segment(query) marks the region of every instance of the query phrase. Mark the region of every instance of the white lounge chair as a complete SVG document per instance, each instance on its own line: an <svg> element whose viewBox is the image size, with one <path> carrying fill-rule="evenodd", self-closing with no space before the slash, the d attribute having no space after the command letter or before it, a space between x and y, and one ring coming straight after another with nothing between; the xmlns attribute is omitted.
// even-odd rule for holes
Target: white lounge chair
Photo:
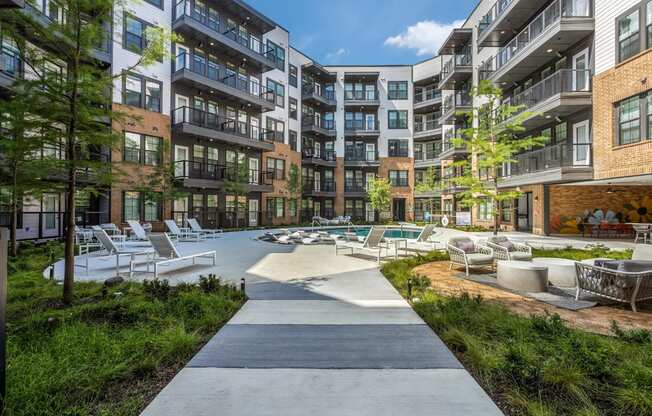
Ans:
<svg viewBox="0 0 652 416"><path fill-rule="evenodd" d="M93 231L94 238L98 241L100 246L103 250L86 254L80 258L84 261L84 264L77 264L76 262L74 266L84 268L87 273L90 269L89 259L107 260L114 257L116 262L116 275L119 275L120 271L120 259L123 257L129 257L130 261L130 269L132 264L135 263L136 257L140 255L150 255L153 251L140 248L124 244L119 248L116 244L103 229Z"/></svg>
<svg viewBox="0 0 652 416"><path fill-rule="evenodd" d="M435 231L436 227L434 224L429 224L424 226L419 234L416 239L407 239L407 248L409 251L422 252L429 252L437 249L438 244L442 244L438 241L434 241L430 240L431 236L435 235Z"/></svg>
<svg viewBox="0 0 652 416"><path fill-rule="evenodd" d="M181 228L172 220L165 220L164 222L169 231L170 231L171 235L175 236L178 240L195 241L199 241L203 239L203 237L200 233L192 231L188 228Z"/></svg>
<svg viewBox="0 0 652 416"><path fill-rule="evenodd" d="M265 235L268 238L280 244L285 244L290 245L288 244L293 244L293 242L289 237L288 235L282 235L278 236L273 233L269 232L266 232Z"/></svg>
<svg viewBox="0 0 652 416"><path fill-rule="evenodd" d="M116 232L109 229L108 230L101 225L97 226L93 226L90 228L94 231L104 231L107 236L112 240L122 246L126 241L126 235L122 234L119 229L117 232Z"/></svg>
<svg viewBox="0 0 652 416"><path fill-rule="evenodd" d="M224 231L220 229L203 229L195 218L187 218L186 221L192 231L199 233L203 236L214 238L219 237Z"/></svg>
<svg viewBox="0 0 652 416"><path fill-rule="evenodd" d="M167 234L164 233L160 234L152 234L148 237L155 252L155 258L147 262L146 272L150 272L150 264L153 265L154 278L158 278L159 270L160 267L188 260L192 260L192 265L196 265L196 259L201 258L207 258L212 260L212 266L216 266L216 251L210 251L190 254L183 256L179 253ZM130 273L140 271L135 269L135 262L131 262Z"/></svg>
<svg viewBox="0 0 652 416"><path fill-rule="evenodd" d="M350 249L352 255L357 250L374 252L377 256L377 262L380 262L382 254L382 249L388 250L389 246L381 244L385 233L385 228L372 226L369 232L363 242L355 241L343 241L341 240L335 242L336 256L340 250L346 249Z"/></svg>
<svg viewBox="0 0 652 416"><path fill-rule="evenodd" d="M105 224L100 224L99 227L104 230L105 230L108 235L117 235L122 234L121 230L115 224L111 223L103 223Z"/></svg>
<svg viewBox="0 0 652 416"><path fill-rule="evenodd" d="M132 239L143 241L149 241L148 238L147 233L143 227L138 221L132 220L128 220L127 222L135 238Z"/></svg>

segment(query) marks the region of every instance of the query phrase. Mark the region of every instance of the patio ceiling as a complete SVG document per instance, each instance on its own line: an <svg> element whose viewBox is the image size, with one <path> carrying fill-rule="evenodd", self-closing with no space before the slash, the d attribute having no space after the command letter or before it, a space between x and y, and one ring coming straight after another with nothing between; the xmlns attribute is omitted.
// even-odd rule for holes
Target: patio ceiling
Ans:
<svg viewBox="0 0 652 416"><path fill-rule="evenodd" d="M626 177L595 180L578 182L574 182L562 184L562 186L601 186L599 185L608 186L616 185L623 186L652 186L652 174L648 174L646 175L642 175Z"/></svg>

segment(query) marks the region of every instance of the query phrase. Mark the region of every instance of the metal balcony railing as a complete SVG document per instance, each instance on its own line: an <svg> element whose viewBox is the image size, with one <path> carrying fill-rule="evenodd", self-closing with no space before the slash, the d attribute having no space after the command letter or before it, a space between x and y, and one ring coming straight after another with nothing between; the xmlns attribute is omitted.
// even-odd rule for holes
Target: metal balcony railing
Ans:
<svg viewBox="0 0 652 416"><path fill-rule="evenodd" d="M445 79L448 75L455 71L456 68L463 66L467 67L472 65L472 57L470 47L466 47L462 54L456 54L443 65L441 73L441 79Z"/></svg>
<svg viewBox="0 0 652 416"><path fill-rule="evenodd" d="M439 154L441 153L442 146L440 145L438 146L437 146L433 149L429 149L426 151L415 151L414 154L415 161L426 161L435 160L439 158Z"/></svg>
<svg viewBox="0 0 652 416"><path fill-rule="evenodd" d="M414 103L417 104L423 102L438 99L442 98L441 97L441 91L436 89L429 89L427 90L423 90L417 93L415 93L414 99Z"/></svg>
<svg viewBox="0 0 652 416"><path fill-rule="evenodd" d="M583 143L567 144L563 143L555 145L548 146L514 156L513 158L516 162L511 165L509 170L504 170L499 173L499 177L507 177L539 172L562 167L583 167L592 166L592 143Z"/></svg>
<svg viewBox="0 0 652 416"><path fill-rule="evenodd" d="M379 101L379 95L377 90L373 91L345 91L345 101Z"/></svg>
<svg viewBox="0 0 652 416"><path fill-rule="evenodd" d="M367 151L363 149L345 149L345 161L364 162L374 162L378 160L378 153L376 150L372 151Z"/></svg>
<svg viewBox="0 0 652 416"><path fill-rule="evenodd" d="M220 65L203 56L182 52L175 57L174 68L175 73L182 70L186 70L236 89L254 97L259 98L274 103L276 99L274 91L260 84L261 83L254 79L247 78L230 70L226 70Z"/></svg>
<svg viewBox="0 0 652 416"><path fill-rule="evenodd" d="M500 48L494 59L494 71L498 70L510 62L538 38L550 27L559 22L561 18L586 17L591 17L593 14L593 2L590 0L556 0L535 17L529 25L518 34L505 46Z"/></svg>
<svg viewBox="0 0 652 416"><path fill-rule="evenodd" d="M345 120L345 131L379 131L380 128L378 120Z"/></svg>
<svg viewBox="0 0 652 416"><path fill-rule="evenodd" d="M173 119L172 124L175 125L185 123L214 130L257 141L265 141L269 142L274 141L275 132L270 130L232 119L224 117L220 115L188 107L178 107L173 112Z"/></svg>
<svg viewBox="0 0 652 416"><path fill-rule="evenodd" d="M366 192L365 180L361 179L353 179L347 178L349 179L345 179L345 192Z"/></svg>
<svg viewBox="0 0 652 416"><path fill-rule="evenodd" d="M307 148L302 150L303 158L312 159L316 159L323 160L329 162L336 162L336 150L322 150L316 151L312 148Z"/></svg>
<svg viewBox="0 0 652 416"><path fill-rule="evenodd" d="M517 115L550 98L558 94L566 92L591 92L591 70L581 70L561 69L517 95L504 99L503 103L507 105L519 106L520 108L512 115Z"/></svg>
<svg viewBox="0 0 652 416"><path fill-rule="evenodd" d="M174 17L174 22L185 16L191 18L207 28L220 33L260 56L274 65L276 60L273 49L265 47L260 38L247 33L240 32L239 27L229 23L228 19L224 17L212 12L204 7L199 7L195 1L181 0L176 3Z"/></svg>
<svg viewBox="0 0 652 416"><path fill-rule="evenodd" d="M326 192L331 193L336 191L336 182L332 179L327 180L325 179L319 182L312 180L308 180L304 181L302 189L304 193L313 193Z"/></svg>
<svg viewBox="0 0 652 416"><path fill-rule="evenodd" d="M318 88L313 84L304 84L302 87L302 95L310 95L314 94L323 98L330 101L335 101L335 92L332 90L322 88Z"/></svg>
<svg viewBox="0 0 652 416"><path fill-rule="evenodd" d="M491 26L491 24L499 18L507 8L514 0L498 0L490 9L480 20L478 28L480 34L484 33L487 28Z"/></svg>
<svg viewBox="0 0 652 416"><path fill-rule="evenodd" d="M332 131L336 129L335 120L331 120L325 119L321 117L309 116L304 114L302 117L302 127L314 127L321 128L327 130Z"/></svg>
<svg viewBox="0 0 652 416"><path fill-rule="evenodd" d="M468 91L456 91L454 94L446 96L443 102L442 109L442 113L444 114L450 111L454 111L459 107L467 107L472 105L472 97Z"/></svg>
<svg viewBox="0 0 652 416"><path fill-rule="evenodd" d="M441 113L435 113L436 120L429 120L424 122L422 121L415 121L414 126L414 130L416 133L436 130L442 126L439 122L439 118L441 117Z"/></svg>

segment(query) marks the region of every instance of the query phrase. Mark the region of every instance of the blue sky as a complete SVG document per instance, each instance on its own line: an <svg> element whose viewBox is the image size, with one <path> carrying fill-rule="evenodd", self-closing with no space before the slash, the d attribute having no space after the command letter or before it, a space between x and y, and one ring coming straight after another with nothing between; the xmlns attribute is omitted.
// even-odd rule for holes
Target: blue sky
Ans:
<svg viewBox="0 0 652 416"><path fill-rule="evenodd" d="M291 44L323 65L348 64L411 64L430 57L454 26L460 24L468 15L478 0L244 0L289 31Z"/></svg>

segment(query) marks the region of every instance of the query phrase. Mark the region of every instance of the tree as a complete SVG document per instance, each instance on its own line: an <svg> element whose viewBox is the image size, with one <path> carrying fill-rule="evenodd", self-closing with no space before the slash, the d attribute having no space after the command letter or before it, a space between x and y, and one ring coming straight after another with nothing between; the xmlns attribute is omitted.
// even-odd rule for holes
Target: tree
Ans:
<svg viewBox="0 0 652 416"><path fill-rule="evenodd" d="M441 181L440 168L432 166L427 169L427 170L423 181L416 185L415 190L420 193L433 193L441 190ZM432 217L434 209L433 202L433 198L428 198L428 203L429 211Z"/></svg>
<svg viewBox="0 0 652 416"><path fill-rule="evenodd" d="M302 188L302 183L300 170L297 164L293 163L289 166L287 178L286 189L290 196L294 200L298 212L298 201L301 194Z"/></svg>
<svg viewBox="0 0 652 416"><path fill-rule="evenodd" d="M122 75L111 73L98 63L94 55L99 45L106 44L107 27L111 27L114 6L118 3L113 0L60 0L49 10L49 14L62 17L53 20L35 18L30 14L19 11L3 12L1 22L4 33L17 41L21 58L24 63L26 75L13 92L16 96L22 95L21 99L32 103L30 110L40 122L39 130L46 141L59 143L64 157L57 160L57 172L61 172L64 179L59 182L51 182L52 188L65 193L66 199L64 219L65 235L65 269L63 289L63 301L67 304L72 301L74 278L75 211L79 172L93 172L93 184L86 189L94 193L99 192L112 181L110 161L97 156L106 149L112 149L122 137L112 130L103 120L123 120L130 116L112 110L110 93L114 79ZM169 42L173 37L164 29L149 27L146 32L147 44L137 62L125 71L132 71L162 60L169 55ZM39 47L32 47L26 39L36 39Z"/></svg>
<svg viewBox="0 0 652 416"><path fill-rule="evenodd" d="M373 209L381 214L389 211L391 202L391 185L388 179L382 178L375 178L368 183L367 193L367 197Z"/></svg>
<svg viewBox="0 0 652 416"><path fill-rule="evenodd" d="M453 139L453 144L457 147L466 147L469 156L465 159L454 162L452 166L462 168L462 175L453 178L453 182L465 190L458 194L462 206L471 207L487 202L491 204L494 223L494 234L498 234L499 220L499 210L501 202L518 198L523 193L519 190L504 190L500 188L500 173L504 165L517 163L514 157L518 152L545 145L546 137L541 136L519 137L526 129L522 125L524 120L533 116L534 114L522 111L523 107L503 104L502 90L488 81L481 81L479 85L472 90L471 95L483 104L464 114L475 119L475 126L460 130L463 136Z"/></svg>
<svg viewBox="0 0 652 416"><path fill-rule="evenodd" d="M225 180L225 191L227 195L235 197L234 207L235 211L234 216L235 226L238 227L239 221L239 212L242 207L243 211L246 207L242 205L240 201L242 197L247 195L249 191L249 186L252 172L249 169L248 161L245 158L244 160L236 161L232 166L228 167Z"/></svg>

